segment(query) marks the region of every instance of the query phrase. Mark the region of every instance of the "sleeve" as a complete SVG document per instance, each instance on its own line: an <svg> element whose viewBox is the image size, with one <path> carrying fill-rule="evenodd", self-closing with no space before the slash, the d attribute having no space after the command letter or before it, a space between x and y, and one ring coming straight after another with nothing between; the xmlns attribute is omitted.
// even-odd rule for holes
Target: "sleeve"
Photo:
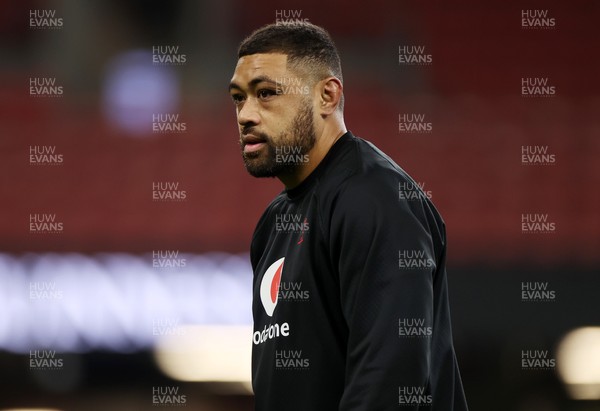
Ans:
<svg viewBox="0 0 600 411"><path fill-rule="evenodd" d="M398 193L398 176L394 176L381 183L366 181L347 184L340 193L331 220L332 263L337 264L342 310L348 329L348 341L344 392L339 407L339 411L370 411L397 410L400 404L402 410L426 409L431 400L429 393L430 348L433 318L433 278L436 268L436 260L425 199L421 197L415 200L400 200Z"/></svg>

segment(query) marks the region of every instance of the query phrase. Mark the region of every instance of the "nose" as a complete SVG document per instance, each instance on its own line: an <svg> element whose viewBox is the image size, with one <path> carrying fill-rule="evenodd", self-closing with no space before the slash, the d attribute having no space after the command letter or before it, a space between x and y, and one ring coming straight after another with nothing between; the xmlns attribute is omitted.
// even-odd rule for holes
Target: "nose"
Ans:
<svg viewBox="0 0 600 411"><path fill-rule="evenodd" d="M252 124L257 125L260 121L260 117L258 109L258 105L257 101L253 98L247 98L239 109L238 112L238 123L242 126L247 126Z"/></svg>

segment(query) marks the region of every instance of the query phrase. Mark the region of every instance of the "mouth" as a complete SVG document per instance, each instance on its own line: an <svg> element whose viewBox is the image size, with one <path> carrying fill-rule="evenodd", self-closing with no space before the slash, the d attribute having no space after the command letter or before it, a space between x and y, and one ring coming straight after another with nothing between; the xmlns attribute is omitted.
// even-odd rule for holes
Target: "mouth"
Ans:
<svg viewBox="0 0 600 411"><path fill-rule="evenodd" d="M258 151L266 145L266 140L252 134L247 134L242 136L242 140L243 150L244 153L250 153Z"/></svg>

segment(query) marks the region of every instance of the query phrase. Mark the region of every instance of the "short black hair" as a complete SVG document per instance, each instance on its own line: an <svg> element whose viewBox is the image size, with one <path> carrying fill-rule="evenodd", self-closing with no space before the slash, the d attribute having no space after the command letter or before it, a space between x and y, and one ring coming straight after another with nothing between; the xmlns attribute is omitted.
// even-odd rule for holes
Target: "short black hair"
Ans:
<svg viewBox="0 0 600 411"><path fill-rule="evenodd" d="M266 25L258 29L248 36L240 45L238 52L238 59L244 56L262 53L281 53L288 56L288 62L293 66L304 66L318 81L331 75L343 82L340 58L337 48L328 32L324 29L311 23L302 21L293 21L291 22L279 22ZM339 106L343 108L343 96Z"/></svg>

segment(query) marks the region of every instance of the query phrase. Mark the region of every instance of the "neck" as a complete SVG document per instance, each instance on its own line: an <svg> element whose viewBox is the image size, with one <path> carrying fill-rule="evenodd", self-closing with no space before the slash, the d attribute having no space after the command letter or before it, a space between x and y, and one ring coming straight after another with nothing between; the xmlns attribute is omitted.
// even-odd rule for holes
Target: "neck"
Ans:
<svg viewBox="0 0 600 411"><path fill-rule="evenodd" d="M315 144L312 149L308 152L308 161L301 165L290 174L282 175L277 176L287 189L291 189L297 186L305 180L316 168L321 162L338 139L347 131L342 119L329 126L325 126L317 137Z"/></svg>

